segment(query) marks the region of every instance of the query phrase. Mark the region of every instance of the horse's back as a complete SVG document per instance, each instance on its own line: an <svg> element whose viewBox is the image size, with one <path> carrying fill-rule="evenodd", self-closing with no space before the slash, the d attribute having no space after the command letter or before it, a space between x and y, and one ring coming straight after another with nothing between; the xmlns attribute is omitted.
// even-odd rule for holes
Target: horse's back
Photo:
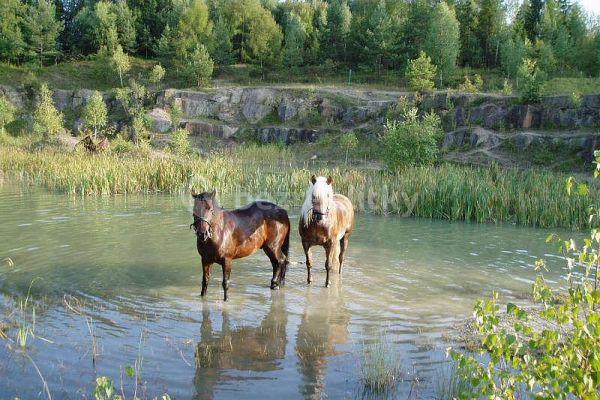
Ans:
<svg viewBox="0 0 600 400"><path fill-rule="evenodd" d="M263 221L266 220L274 220L283 223L287 223L289 226L289 218L286 210L279 206L273 203L265 201L257 201L252 203L251 203L244 207L233 211L238 217L249 217L255 219L257 218Z"/></svg>
<svg viewBox="0 0 600 400"><path fill-rule="evenodd" d="M348 197L341 194L334 194L333 199L336 205L336 210L339 222L346 231L352 231L354 224L354 209L352 204Z"/></svg>
<svg viewBox="0 0 600 400"><path fill-rule="evenodd" d="M249 233L257 230L266 225L282 225L289 228L290 224L288 215L286 210L279 206L273 203L264 201L258 201L249 204L241 208L231 211L231 214L235 216L239 226Z"/></svg>

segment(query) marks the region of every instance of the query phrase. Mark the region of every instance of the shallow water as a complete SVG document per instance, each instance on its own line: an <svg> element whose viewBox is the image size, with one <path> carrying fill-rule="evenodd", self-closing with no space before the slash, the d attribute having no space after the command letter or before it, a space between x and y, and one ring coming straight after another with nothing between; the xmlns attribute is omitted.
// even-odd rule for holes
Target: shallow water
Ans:
<svg viewBox="0 0 600 400"><path fill-rule="evenodd" d="M229 302L223 304L219 270L215 268L207 298L200 299L201 268L193 232L189 230L191 202L188 196L122 196L107 198L76 198L6 184L0 188L0 312L11 308L16 297L25 297L29 287L36 302L35 338L29 338L26 356L7 340L0 341L0 398L44 398L42 381L32 363L38 367L54 399L92 398L93 381L96 375L107 375L130 396L135 389L134 380L124 373L126 366L141 366L137 395L151 398L167 392L175 399L250 398L338 398L373 397L361 386L361 355L364 344L383 338L391 353L401 359L405 379L388 397L433 398L437 382L446 367L444 332L469 316L475 299L499 290L503 300L521 301L534 279L533 263L537 257L546 257L550 270L547 277L556 284L563 284L564 268L553 247L544 241L549 231L505 225L481 225L360 214L350 244L343 276L333 275L332 288L324 288L323 250L315 249L314 285L307 286L302 252L296 232L298 211L290 212L294 229L286 287L278 291L269 291L270 265L262 252L234 262ZM92 347L93 337L99 350L94 364ZM14 328L7 333L14 340Z"/></svg>

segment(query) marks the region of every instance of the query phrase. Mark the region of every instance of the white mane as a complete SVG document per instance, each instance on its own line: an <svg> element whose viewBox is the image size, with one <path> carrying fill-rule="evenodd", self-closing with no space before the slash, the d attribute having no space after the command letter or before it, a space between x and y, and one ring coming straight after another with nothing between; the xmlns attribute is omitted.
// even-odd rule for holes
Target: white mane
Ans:
<svg viewBox="0 0 600 400"><path fill-rule="evenodd" d="M306 192L305 200L301 211L302 219L305 225L308 226L311 220L311 217L313 205L313 196L317 202L328 201L329 194L333 195L333 190L331 185L327 183L327 178L322 176L318 176L314 184L311 182L309 187Z"/></svg>

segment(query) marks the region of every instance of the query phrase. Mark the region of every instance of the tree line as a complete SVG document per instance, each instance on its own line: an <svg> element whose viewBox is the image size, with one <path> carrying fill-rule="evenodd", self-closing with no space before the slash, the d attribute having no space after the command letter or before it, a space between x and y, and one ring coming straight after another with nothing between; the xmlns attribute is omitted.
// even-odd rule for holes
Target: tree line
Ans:
<svg viewBox="0 0 600 400"><path fill-rule="evenodd" d="M379 72L385 69L403 69L423 51L436 66L436 79L441 83L454 74L457 66L480 68L500 68L507 77L514 78L524 59L533 59L545 73L574 73L595 76L600 72L600 28L598 22L591 21L580 6L571 0L526 0L516 6L514 0L290 0L282 2L273 0L1 0L0 5L0 59L7 62L45 64L98 53L114 54L117 50L145 57L176 61L197 59L199 53L206 54L219 66L237 63L248 63L263 67L295 68L328 62Z"/></svg>

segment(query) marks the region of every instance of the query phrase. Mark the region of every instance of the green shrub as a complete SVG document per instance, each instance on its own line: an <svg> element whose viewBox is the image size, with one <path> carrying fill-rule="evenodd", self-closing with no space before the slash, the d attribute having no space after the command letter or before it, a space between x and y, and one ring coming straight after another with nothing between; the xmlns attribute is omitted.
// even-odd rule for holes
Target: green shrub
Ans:
<svg viewBox="0 0 600 400"><path fill-rule="evenodd" d="M406 72L406 77L409 88L421 92L433 90L435 86L434 80L436 75L437 70L436 66L432 63L431 59L425 52L421 51L418 59L410 60Z"/></svg>
<svg viewBox="0 0 600 400"><path fill-rule="evenodd" d="M502 94L506 96L511 96L513 93L513 88L511 84L508 79L504 79L504 81L502 89Z"/></svg>
<svg viewBox="0 0 600 400"><path fill-rule="evenodd" d="M149 75L149 82L153 84L157 84L161 82L164 77L166 72L164 68L159 64L158 64L154 66Z"/></svg>
<svg viewBox="0 0 600 400"><path fill-rule="evenodd" d="M63 115L55 108L52 97L52 93L46 84L42 84L40 91L40 100L35 109L34 114L34 123L33 128L36 133L44 135L45 138L57 134L63 130Z"/></svg>
<svg viewBox="0 0 600 400"><path fill-rule="evenodd" d="M570 94L570 100L573 107L577 108L581 107L582 101L582 97L580 93L576 91L575 91Z"/></svg>
<svg viewBox="0 0 600 400"><path fill-rule="evenodd" d="M134 146L132 142L126 140L119 136L111 142L110 147L110 151L115 154L124 154L129 153L133 150Z"/></svg>
<svg viewBox="0 0 600 400"><path fill-rule="evenodd" d="M171 133L172 141L170 144L170 147L173 152L180 155L184 155L190 153L191 147L188 137L190 133L185 129L177 129Z"/></svg>
<svg viewBox="0 0 600 400"><path fill-rule="evenodd" d="M402 119L407 112L411 108L411 104L408 99L404 96L400 96L395 104L391 105L388 109L386 114L387 120L395 120Z"/></svg>
<svg viewBox="0 0 600 400"><path fill-rule="evenodd" d="M385 162L390 169L396 169L403 166L432 164L435 161L438 154L438 147L437 142L442 133L441 126L441 122L438 116L433 113L426 114L422 121L417 118L417 109L413 108L406 113L403 121L388 121L385 127L385 133L382 141L383 149L383 158Z"/></svg>
<svg viewBox="0 0 600 400"><path fill-rule="evenodd" d="M472 81L469 76L465 75L463 83L459 85L458 90L462 92L472 93L476 93L481 91L483 87L483 80L479 74L475 74Z"/></svg>
<svg viewBox="0 0 600 400"><path fill-rule="evenodd" d="M529 59L524 59L518 70L518 78L521 103L535 103L540 101L542 91L546 77L545 73L537 66L536 61Z"/></svg>
<svg viewBox="0 0 600 400"><path fill-rule="evenodd" d="M9 101L3 97L0 97L0 134L4 134L6 125L7 125L13 122L15 118L15 109Z"/></svg>

